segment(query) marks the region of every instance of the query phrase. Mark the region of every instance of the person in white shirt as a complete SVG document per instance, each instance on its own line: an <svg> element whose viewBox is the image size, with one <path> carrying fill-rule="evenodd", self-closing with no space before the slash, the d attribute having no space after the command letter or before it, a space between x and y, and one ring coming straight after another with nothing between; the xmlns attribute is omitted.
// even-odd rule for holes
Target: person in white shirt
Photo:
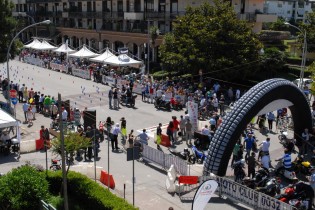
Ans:
<svg viewBox="0 0 315 210"><path fill-rule="evenodd" d="M260 144L259 146L261 146L261 151L263 151L265 153L269 153L270 142L270 138L268 136L267 139Z"/></svg>
<svg viewBox="0 0 315 210"><path fill-rule="evenodd" d="M205 105L206 100L205 97L202 97L200 101L200 107L204 107Z"/></svg>
<svg viewBox="0 0 315 210"><path fill-rule="evenodd" d="M63 112L62 110L62 119L63 121L67 121L68 117L68 113L65 108L62 108Z"/></svg>
<svg viewBox="0 0 315 210"><path fill-rule="evenodd" d="M117 150L121 148L118 147L118 136L120 132L121 134L121 130L119 126L119 123L116 123L116 124L112 131L113 136L111 140L112 151L114 151L115 148Z"/></svg>
<svg viewBox="0 0 315 210"><path fill-rule="evenodd" d="M162 91L160 88L156 91L156 95L158 98L162 97L163 92Z"/></svg>

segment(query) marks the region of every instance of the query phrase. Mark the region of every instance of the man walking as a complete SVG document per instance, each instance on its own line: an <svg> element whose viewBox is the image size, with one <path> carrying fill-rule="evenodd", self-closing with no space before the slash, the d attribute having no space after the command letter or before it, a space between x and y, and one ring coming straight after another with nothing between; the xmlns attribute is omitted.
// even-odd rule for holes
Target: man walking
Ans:
<svg viewBox="0 0 315 210"><path fill-rule="evenodd" d="M109 102L109 108L112 109L112 105L113 91L113 87L110 88L112 89L110 89L108 94Z"/></svg>
<svg viewBox="0 0 315 210"><path fill-rule="evenodd" d="M121 130L119 126L119 122L118 124L117 122L112 132L112 137L111 141L112 151L120 149L118 146L118 136L120 132L121 134Z"/></svg>
<svg viewBox="0 0 315 210"><path fill-rule="evenodd" d="M29 104L26 102L24 102L22 109L23 107L23 110L26 124L28 122L27 113L29 108Z"/></svg>

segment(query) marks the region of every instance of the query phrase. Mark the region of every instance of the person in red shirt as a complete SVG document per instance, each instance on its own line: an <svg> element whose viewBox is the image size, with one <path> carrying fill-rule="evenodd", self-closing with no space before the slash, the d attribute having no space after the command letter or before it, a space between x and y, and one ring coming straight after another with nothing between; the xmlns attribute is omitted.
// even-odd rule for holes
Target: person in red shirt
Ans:
<svg viewBox="0 0 315 210"><path fill-rule="evenodd" d="M176 116L174 116L172 117L173 121L174 128L173 133L174 141L177 141L177 133L179 129L179 121L178 121Z"/></svg>

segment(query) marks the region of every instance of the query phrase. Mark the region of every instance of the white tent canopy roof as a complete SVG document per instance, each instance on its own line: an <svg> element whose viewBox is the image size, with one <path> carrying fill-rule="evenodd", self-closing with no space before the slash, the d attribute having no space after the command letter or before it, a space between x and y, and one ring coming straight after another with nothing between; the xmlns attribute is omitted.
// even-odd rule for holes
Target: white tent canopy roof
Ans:
<svg viewBox="0 0 315 210"><path fill-rule="evenodd" d="M116 66L133 66L142 64L142 61L138 61L132 58L125 54L122 54L118 56L111 57L104 61L104 63L105 63Z"/></svg>
<svg viewBox="0 0 315 210"><path fill-rule="evenodd" d="M18 124L18 122L10 115L4 111L0 109L0 128L4 128L13 126L17 126Z"/></svg>
<svg viewBox="0 0 315 210"><path fill-rule="evenodd" d="M89 50L86 46L87 45L83 45L83 46L79 51L72 54L69 54L70 57L86 58L90 58L93 57L100 55Z"/></svg>
<svg viewBox="0 0 315 210"><path fill-rule="evenodd" d="M63 44L58 48L53 51L57 52L70 53L72 53L76 52L76 51L72 49L65 43Z"/></svg>
<svg viewBox="0 0 315 210"><path fill-rule="evenodd" d="M34 45L30 47L30 48L38 50L52 50L58 48L48 43L48 42L44 40L39 44L38 45L36 44Z"/></svg>
<svg viewBox="0 0 315 210"><path fill-rule="evenodd" d="M42 43L37 39L34 39L32 42L26 45L24 45L24 48L30 48L34 46L34 45L38 46Z"/></svg>
<svg viewBox="0 0 315 210"><path fill-rule="evenodd" d="M118 57L115 55L107 48L105 52L98 56L90 59L91 61L98 62L102 62L100 63L106 62L106 60L113 57Z"/></svg>

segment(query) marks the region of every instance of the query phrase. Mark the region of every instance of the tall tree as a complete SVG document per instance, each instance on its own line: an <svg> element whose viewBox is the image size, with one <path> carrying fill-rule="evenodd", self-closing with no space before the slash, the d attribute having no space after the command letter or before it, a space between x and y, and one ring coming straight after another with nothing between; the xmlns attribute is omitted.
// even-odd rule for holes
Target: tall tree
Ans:
<svg viewBox="0 0 315 210"><path fill-rule="evenodd" d="M315 52L315 14L313 11L312 13L308 13L307 16L305 23L302 23L300 27L301 27L302 30L306 30L307 40L307 46L308 52ZM303 44L303 38L304 38L303 34L300 33L301 44L302 42Z"/></svg>
<svg viewBox="0 0 315 210"><path fill-rule="evenodd" d="M12 11L14 7L14 5L11 0L0 0L0 63L6 62L7 58L8 57L6 57L9 44L14 36L14 32L16 28L17 24L17 22L12 16ZM18 46L19 41L17 40L12 46L10 51L11 57L12 59L18 52Z"/></svg>
<svg viewBox="0 0 315 210"><path fill-rule="evenodd" d="M204 74L211 74L221 78L228 78L245 77L259 60L259 52L262 46L256 35L252 31L247 22L239 20L233 9L228 2L223 2L219 0L214 0L214 4L205 3L196 8L188 7L184 16L177 18L173 25L173 32L164 36L164 42L160 48L160 54L162 63L165 69L169 71L179 71L183 74L187 72L197 74L201 68Z"/></svg>

